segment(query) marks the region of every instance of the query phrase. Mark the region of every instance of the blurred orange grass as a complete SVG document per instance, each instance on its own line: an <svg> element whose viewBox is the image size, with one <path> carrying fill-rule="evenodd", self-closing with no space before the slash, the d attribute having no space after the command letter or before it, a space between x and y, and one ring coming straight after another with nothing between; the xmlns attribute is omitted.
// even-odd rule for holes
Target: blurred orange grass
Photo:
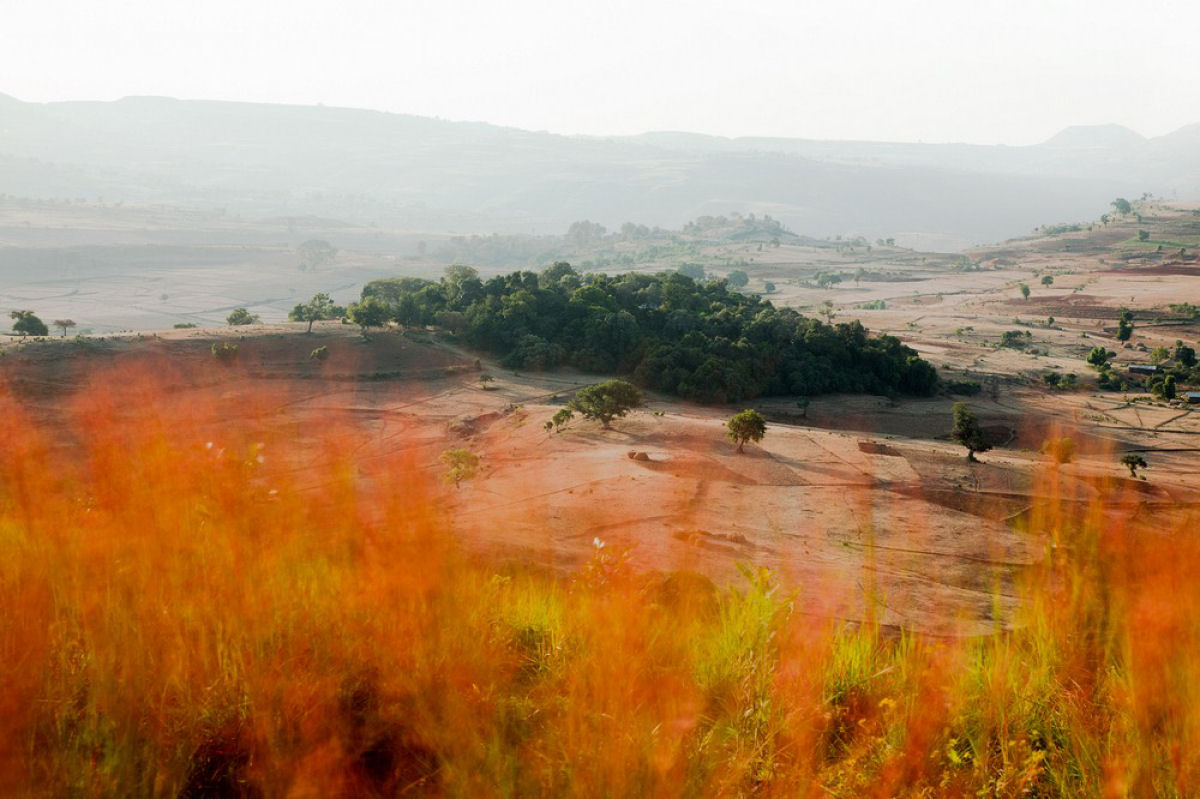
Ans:
<svg viewBox="0 0 1200 799"><path fill-rule="evenodd" d="M347 417L281 415L288 391L230 378L215 390L167 391L161 363L99 374L58 416L0 388L0 600L0 791L7 795L159 796L564 795L776 794L781 795L1190 795L1196 792L1200 598L1192 573L1200 558L1191 514L1168 520L1141 519L1118 481L1077 503L1053 467L1040 474L1027 526L1047 542L1046 556L1023 576L1023 602L1013 628L975 639L936 638L803 613L807 599L770 574L747 567L743 584L722 590L690 572L641 573L613 548L600 546L586 567L566 576L471 555L453 541L453 520L439 511L437 477L414 452L388 451Z"/></svg>

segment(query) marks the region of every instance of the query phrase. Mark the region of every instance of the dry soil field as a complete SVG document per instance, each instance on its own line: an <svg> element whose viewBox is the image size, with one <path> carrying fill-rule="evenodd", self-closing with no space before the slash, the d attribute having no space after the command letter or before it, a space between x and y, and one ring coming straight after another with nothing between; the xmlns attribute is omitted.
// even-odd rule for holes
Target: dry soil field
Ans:
<svg viewBox="0 0 1200 799"><path fill-rule="evenodd" d="M310 336L295 324L149 332L3 344L2 377L38 414L60 423L62 447L72 446L70 399L96 374L151 363L165 387L271 427L289 427L297 437L328 419L350 420L366 437L351 461L363 480L372 480L373 457L402 449L430 471L441 471L440 453L461 446L481 456L480 473L459 486L445 485L440 501L470 551L575 569L602 546L625 551L641 569L695 571L723 584L737 579L737 563L774 568L805 595L807 611L845 619L876 612L885 624L941 633L978 634L1007 623L1021 569L1045 550L1042 532L1027 511L1042 496L1082 509L1106 485L1114 513L1148 520L1191 513L1200 499L1200 408L1096 389L1082 356L1095 345L1116 349L1119 363L1146 362L1150 348L1200 337L1195 320L1179 320L1167 304L1199 299L1200 266L1189 253L1200 243L1191 207L1145 209L1141 225L1154 231L1149 245L1139 241L1133 220L951 256L918 254L887 247L837 251L781 247L755 263L752 278L777 282L775 301L819 312L826 300L836 322L859 317L871 330L891 332L919 350L949 380L978 380L984 391L969 402L1003 442L974 465L948 437L953 395L924 400L834 396L816 398L803 416L790 397L754 402L770 421L766 439L738 454L723 433L731 407L692 407L658 396L608 430L582 420L551 434L542 425L590 376L572 373L517 374L456 348L433 331L385 330L364 343L352 326L321 322ZM273 318L316 289L353 293L366 278L427 267L375 251L345 251L327 272L298 272L286 241L273 246L265 228L255 241L230 241L223 264L214 269L212 246L205 245L189 267L179 231L156 234L149 220L142 229L88 234L77 249L44 230L45 266L30 273L22 260L38 249L27 231L19 252L0 249L5 303L44 310L46 319L111 306L96 330L173 319L215 322L233 305L249 304ZM1038 451L1045 438L1069 435L1079 448L1074 462L1052 467ZM1136 333L1127 349L1115 340L1115 323L1120 307L1135 309ZM1131 480L1117 459L1127 450L1144 454L1149 481ZM1079 391L1050 391L1039 377L1049 371L1080 375ZM209 352L213 341L239 344L236 364L222 365ZM1013 328L1032 334L1024 350L998 347L1000 334ZM247 406L238 401L250 387L266 387L277 402ZM820 289L810 279L821 270L846 274L841 283ZM209 219L194 232L195 241L220 234L221 219ZM198 445L220 437L218 426L195 430ZM151 265L163 246L171 249L171 267ZM21 221L10 215L0 235L13 237ZM318 345L330 348L324 363L308 358ZM497 377L484 391L476 378L482 371ZM1160 254L1157 239L1185 247ZM884 279L851 277L859 267Z"/></svg>

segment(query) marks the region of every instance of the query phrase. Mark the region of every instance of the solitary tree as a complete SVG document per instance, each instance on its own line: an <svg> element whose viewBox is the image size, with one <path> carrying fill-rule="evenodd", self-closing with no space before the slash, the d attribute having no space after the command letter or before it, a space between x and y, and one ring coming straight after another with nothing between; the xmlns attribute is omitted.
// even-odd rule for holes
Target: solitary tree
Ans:
<svg viewBox="0 0 1200 799"><path fill-rule="evenodd" d="M1143 469L1148 468L1147 462L1139 455L1132 453L1123 456L1119 461L1128 468L1132 477L1137 478L1136 470L1139 468Z"/></svg>
<svg viewBox="0 0 1200 799"><path fill-rule="evenodd" d="M1074 458L1075 452L1075 444L1072 438L1059 438L1057 439L1049 439L1044 442L1041 448L1042 453L1047 455L1057 464L1066 464L1071 463Z"/></svg>
<svg viewBox="0 0 1200 799"><path fill-rule="evenodd" d="M30 310L15 310L10 312L10 316L13 320L13 331L22 336L47 336L49 331L45 323Z"/></svg>
<svg viewBox="0 0 1200 799"><path fill-rule="evenodd" d="M302 258L298 268L303 271L308 270L314 270L333 261L337 253L337 249L326 240L312 239L304 241L296 247L296 252Z"/></svg>
<svg viewBox="0 0 1200 799"><path fill-rule="evenodd" d="M801 413L801 418L807 418L808 409L811 403L811 398L807 396L801 396L796 400L796 404Z"/></svg>
<svg viewBox="0 0 1200 799"><path fill-rule="evenodd" d="M488 373L480 373L477 379L482 390L491 390L489 384L493 382L495 378Z"/></svg>
<svg viewBox="0 0 1200 799"><path fill-rule="evenodd" d="M825 299L820 307L819 312L825 317L828 324L832 325L834 319L836 315L835 306L831 300Z"/></svg>
<svg viewBox="0 0 1200 799"><path fill-rule="evenodd" d="M953 439L968 449L967 461L976 462L975 453L982 453L991 449L992 445L982 429L975 414L971 411L967 403L959 402L952 407L953 423L951 434Z"/></svg>
<svg viewBox="0 0 1200 799"><path fill-rule="evenodd" d="M328 293L316 293L307 303L297 304L289 313L289 320L309 323L305 333L311 333L313 323L317 321L336 318L345 314L345 309L336 305Z"/></svg>
<svg viewBox="0 0 1200 799"><path fill-rule="evenodd" d="M246 307L237 307L227 317L227 324L231 326L236 326L256 324L261 321L259 315L251 314Z"/></svg>
<svg viewBox="0 0 1200 799"><path fill-rule="evenodd" d="M555 433L560 432L562 427L569 423L574 417L573 411L568 408L563 408L558 410L546 424L546 429L549 431L552 427Z"/></svg>
<svg viewBox="0 0 1200 799"><path fill-rule="evenodd" d="M1133 209L1132 204L1125 198L1118 197L1113 201L1110 204L1118 214L1125 215L1130 214Z"/></svg>
<svg viewBox="0 0 1200 799"><path fill-rule="evenodd" d="M1185 345L1181 340L1176 340L1175 347L1173 355L1174 359L1179 365L1190 369L1196 365L1197 359L1194 348Z"/></svg>
<svg viewBox="0 0 1200 799"><path fill-rule="evenodd" d="M747 285L749 281L747 273L743 270L732 270L726 277L726 282L729 287L734 288L741 288Z"/></svg>
<svg viewBox="0 0 1200 799"><path fill-rule="evenodd" d="M766 429L765 419L758 411L747 409L733 416L727 423L728 437L738 445L737 450L741 454L744 450L744 444L748 441L758 442L764 437Z"/></svg>
<svg viewBox="0 0 1200 799"><path fill-rule="evenodd" d="M1019 289L1024 299L1028 300L1030 293L1030 289L1028 285L1024 283L1019 283Z"/></svg>
<svg viewBox="0 0 1200 799"><path fill-rule="evenodd" d="M457 489L463 480L467 480L476 476L479 462L479 456L464 448L455 448L443 452L440 457L447 470L443 478L448 482L453 482Z"/></svg>
<svg viewBox="0 0 1200 799"><path fill-rule="evenodd" d="M628 412L642 404L641 392L636 386L624 380L612 379L599 384L590 385L579 390L567 406L571 410L580 413L586 420L599 420L604 428L610 428L612 419L625 416Z"/></svg>
<svg viewBox="0 0 1200 799"><path fill-rule="evenodd" d="M1103 369L1107 364L1108 360L1115 356L1114 352L1110 351L1103 347L1093 347L1085 359L1088 364L1098 369Z"/></svg>
<svg viewBox="0 0 1200 799"><path fill-rule="evenodd" d="M1123 318L1118 322L1117 335L1117 339L1123 342L1127 341L1131 338L1134 327L1131 321Z"/></svg>
<svg viewBox="0 0 1200 799"><path fill-rule="evenodd" d="M1051 286L1054 282L1054 277L1050 275L1044 275L1041 279L1041 284L1047 287Z"/></svg>
<svg viewBox="0 0 1200 799"><path fill-rule="evenodd" d="M62 333L62 337L65 337L68 329L76 326L76 322L70 319L58 319L53 322L54 326L61 329Z"/></svg>
<svg viewBox="0 0 1200 799"><path fill-rule="evenodd" d="M388 305L377 297L372 295L365 298L360 302L351 304L346 311L351 322L359 326L363 339L368 339L367 332L370 327L383 327L388 321L391 315L391 310Z"/></svg>

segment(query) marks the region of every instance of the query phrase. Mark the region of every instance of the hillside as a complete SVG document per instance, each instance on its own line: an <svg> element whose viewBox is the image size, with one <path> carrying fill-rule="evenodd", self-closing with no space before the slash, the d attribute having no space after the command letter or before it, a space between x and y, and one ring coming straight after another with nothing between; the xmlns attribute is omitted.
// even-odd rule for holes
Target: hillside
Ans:
<svg viewBox="0 0 1200 799"><path fill-rule="evenodd" d="M615 228L626 221L674 228L694 217L735 212L770 214L799 233L821 236L856 234L952 249L1009 238L1046 222L1084 217L1116 195L1138 196L1147 191L1167 196L1200 192L1200 158L1189 130L1145 142L1070 134L1030 148L811 141L792 139L727 139L687 134L658 134L621 138L573 137L363 110L133 97L113 102L24 103L9 97L0 101L0 181L9 195L185 205L262 217L317 215L383 227L448 232L558 232L574 221L587 218Z"/></svg>

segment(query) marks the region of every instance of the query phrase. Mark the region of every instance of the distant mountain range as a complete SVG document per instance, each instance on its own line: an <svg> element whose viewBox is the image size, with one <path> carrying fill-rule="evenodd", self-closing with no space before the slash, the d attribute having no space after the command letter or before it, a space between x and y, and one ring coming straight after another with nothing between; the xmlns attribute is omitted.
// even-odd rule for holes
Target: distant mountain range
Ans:
<svg viewBox="0 0 1200 799"><path fill-rule="evenodd" d="M1073 127L1038 145L1023 147L737 138L663 132L627 137L569 136L363 110L135 97L112 102L27 103L0 94L0 194L213 207L248 216L318 215L355 223L434 232L562 232L572 221L588 219L614 228L625 221L676 228L694 217L736 212L769 214L802 235L854 234L950 249L1023 235L1038 225L1096 218L1116 196L1200 197L1200 124L1149 140L1120 126Z"/></svg>

